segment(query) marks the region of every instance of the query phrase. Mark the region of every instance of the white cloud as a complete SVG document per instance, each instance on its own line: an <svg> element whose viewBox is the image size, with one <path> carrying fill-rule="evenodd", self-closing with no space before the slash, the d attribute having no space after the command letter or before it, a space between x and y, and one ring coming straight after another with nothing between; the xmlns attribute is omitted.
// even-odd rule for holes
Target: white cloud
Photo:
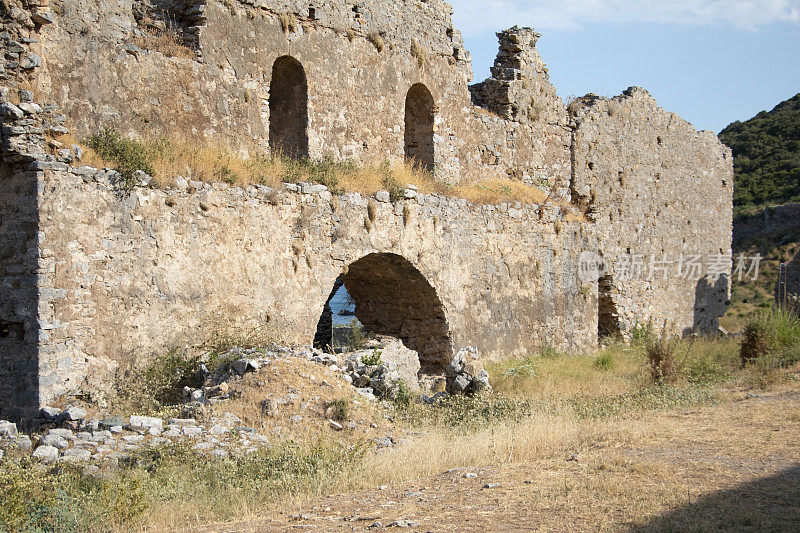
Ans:
<svg viewBox="0 0 800 533"><path fill-rule="evenodd" d="M577 28L587 24L616 22L691 25L719 25L751 30L773 23L781 22L800 25L800 0L451 0L455 11L455 22L467 35L500 29L518 24L544 30Z"/></svg>

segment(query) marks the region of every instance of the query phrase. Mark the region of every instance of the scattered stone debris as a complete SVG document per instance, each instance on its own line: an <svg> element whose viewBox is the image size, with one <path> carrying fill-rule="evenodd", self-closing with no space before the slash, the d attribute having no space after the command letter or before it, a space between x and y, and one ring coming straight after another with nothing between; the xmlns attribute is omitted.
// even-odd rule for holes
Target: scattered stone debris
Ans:
<svg viewBox="0 0 800 533"><path fill-rule="evenodd" d="M477 348L473 347L468 347L460 350L454 355L446 370L447 376L449 381L448 390L453 394L476 393L483 391L491 391L488 372L480 367L477 362L478 358Z"/></svg>
<svg viewBox="0 0 800 533"><path fill-rule="evenodd" d="M30 427L30 436L20 434L16 424L0 420L0 450L7 458L9 451L28 453L41 463L103 461L121 461L128 455L151 447L172 444L185 445L216 460L239 454L250 454L260 448L270 448L272 437L242 426L242 420L224 410L224 402L237 398L240 381L252 374L257 381L259 371L270 368L277 360L286 361L295 358L326 367L335 377L324 378L302 373L316 387L333 390L336 375L343 381L340 385L356 393L356 397L371 403L381 399L394 400L404 389L418 390L419 361L416 353L402 346L401 341L387 337L374 340L364 349L349 353L329 354L313 348L294 348L275 346L265 349L233 348L220 359L230 361L212 374L204 364L199 367L197 378L205 384L199 388L185 387L183 391L184 402L180 417L166 419L152 416L130 415L88 416L86 409L72 404L62 408L44 405ZM470 348L457 352L446 371L451 382L449 388L453 394L474 393L489 389L488 374L473 363L477 356L476 349ZM302 427L309 423L304 415L289 410L307 412L309 398L290 392L278 397L267 397L257 404L265 417L275 418L282 414L287 422ZM330 430L338 432L355 430L358 426L354 421L337 420L328 407L319 413ZM371 439L377 449L402 445L406 440L387 435ZM432 397L422 395L425 401L434 402L449 395L441 390ZM272 428L273 437L282 434L283 428L276 426ZM375 422L363 423L371 429L379 429Z"/></svg>

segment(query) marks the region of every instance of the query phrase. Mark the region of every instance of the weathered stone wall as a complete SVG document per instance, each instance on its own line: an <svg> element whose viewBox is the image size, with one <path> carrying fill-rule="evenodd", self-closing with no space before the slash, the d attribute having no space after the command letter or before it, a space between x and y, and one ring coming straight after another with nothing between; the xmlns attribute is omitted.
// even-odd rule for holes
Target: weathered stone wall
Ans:
<svg viewBox="0 0 800 533"><path fill-rule="evenodd" d="M421 352L441 355L423 360L431 370L442 370L448 357L440 349L477 345L484 356L522 354L546 343L567 350L586 350L596 343L596 310L596 288L579 283L576 263L580 250L593 247L590 225L566 222L554 207L479 206L430 194L395 203L384 203L355 194L335 197L319 186L307 194L272 190L264 187L244 189L193 183L188 190L137 189L128 198L120 198L108 183L107 173L84 168L38 173L39 287L50 296L46 305L40 305L40 323L47 323L48 334L40 340L40 375L58 377L38 392L44 400L70 389L89 375L107 378L114 366L127 359L144 358L171 345L199 343L217 328L261 327L282 341L310 344L332 287L340 275L356 299L358 318L382 332L398 335L419 349L423 336L434 348L422 347ZM432 295L441 302L444 329L422 316ZM392 254L387 261L358 262L371 254ZM391 304L403 324L386 324Z"/></svg>
<svg viewBox="0 0 800 533"><path fill-rule="evenodd" d="M658 107L654 99L642 89L632 87L621 96L610 99L589 96L575 102L570 108L574 118L572 187L575 199L587 206L596 224L599 253L613 272L608 283L610 297L617 311L620 330L627 333L638 324L643 325L652 319L659 328L665 320L670 331L717 332L719 318L728 306L731 264L731 231L733 177L731 152L710 132L698 132L685 120ZM681 259L700 254L703 263L698 278L679 276L678 269ZM627 257L641 261L641 269L626 276L620 263ZM715 275L710 263L720 256L727 257ZM653 258L657 269L650 268Z"/></svg>
<svg viewBox="0 0 800 533"><path fill-rule="evenodd" d="M412 86L421 82L432 93L435 103L434 160L438 177L451 183L509 176L536 184L567 199L569 172L569 131L562 101L556 96L528 29L506 31L503 42L522 34L517 55L537 59L519 66L517 78L510 96L525 113L509 117L472 105L468 84L471 78L469 56L450 20L451 7L439 1L366 2L355 7L335 2L318 3L311 18L308 3L262 2L255 6L211 1L188 24L198 43L195 58L166 57L156 49L146 50L137 45L148 31L138 2L83 0L54 6L54 22L41 29L41 42L32 45L44 59L34 81L41 94L64 109L74 132L83 137L109 123L136 137L177 133L229 145L246 153L269 150L269 102L273 63L282 56L291 55L304 66L308 79L308 152L313 157L328 156L374 162L404 158L405 97ZM503 68L497 76L514 76L508 51L501 50ZM383 44L379 52L373 35L382 35ZM183 21L183 11L174 17Z"/></svg>
<svg viewBox="0 0 800 533"><path fill-rule="evenodd" d="M0 418L15 417L17 406L37 404L39 399L38 336L38 302L37 273L38 239L37 184L35 179L21 173L13 175L5 168L0 175Z"/></svg>

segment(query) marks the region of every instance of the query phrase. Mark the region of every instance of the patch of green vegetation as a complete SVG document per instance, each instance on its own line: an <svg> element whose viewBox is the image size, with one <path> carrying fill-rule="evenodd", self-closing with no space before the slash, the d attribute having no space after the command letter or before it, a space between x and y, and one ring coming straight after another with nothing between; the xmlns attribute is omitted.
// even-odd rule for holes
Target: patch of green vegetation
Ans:
<svg viewBox="0 0 800 533"><path fill-rule="evenodd" d="M486 368L490 375L492 384L501 387L505 390L513 390L518 388L536 376L536 363L534 358L530 355L520 359L516 358L509 358L496 362L490 362L486 364Z"/></svg>
<svg viewBox="0 0 800 533"><path fill-rule="evenodd" d="M404 198L404 189L392 172L390 165L389 166L388 162L381 166L381 170L383 174L382 183L390 195L390 198L392 202L398 201Z"/></svg>
<svg viewBox="0 0 800 533"><path fill-rule="evenodd" d="M719 401L718 395L712 390L706 387L696 386L651 386L629 393L609 397L594 399L571 399L566 402L579 418L595 419L616 416L633 411L649 411L682 409L713 404Z"/></svg>
<svg viewBox="0 0 800 533"><path fill-rule="evenodd" d="M341 422L347 420L350 415L350 403L348 398L342 397L330 402L326 406L326 412L331 419Z"/></svg>
<svg viewBox="0 0 800 533"><path fill-rule="evenodd" d="M616 361L612 352L605 351L600 353L597 357L594 362L594 366L599 370L606 371L612 370L616 365Z"/></svg>
<svg viewBox="0 0 800 533"><path fill-rule="evenodd" d="M737 276L733 277L731 304L727 314L722 320L722 324L727 330L734 331L740 329L743 323L759 314L765 309L771 308L774 303L774 290L780 264L790 260L800 251L800 236L795 230L784 230L745 239L741 239L733 241L733 250L735 259L741 254L747 257L761 256L758 279L754 279L744 275L740 281Z"/></svg>
<svg viewBox="0 0 800 533"><path fill-rule="evenodd" d="M531 414L531 402L515 400L496 395L452 395L444 398L432 405L412 403L397 407L397 418L412 426L433 426L450 428L463 432L470 432L479 430L492 424L507 421L518 422Z"/></svg>
<svg viewBox="0 0 800 533"><path fill-rule="evenodd" d="M773 364L780 366L787 366L795 363L800 342L800 318L794 313L785 309L774 308L770 310L760 313L745 325L740 354L742 368L757 360L768 360Z"/></svg>
<svg viewBox="0 0 800 533"><path fill-rule="evenodd" d="M344 190L339 182L339 176L348 173L353 173L358 170L358 166L355 162L347 160L337 160L331 156L325 156L319 160L313 160L306 157L298 159L283 157L282 162L283 174L282 181L292 183L306 180L311 183L324 185L334 194L341 194Z"/></svg>
<svg viewBox="0 0 800 533"><path fill-rule="evenodd" d="M187 386L197 389L203 385L204 377L200 371L201 361L198 356L187 357L179 348L171 348L167 353L155 356L143 367L131 367L119 372L115 384L117 396L125 407L139 413L156 413L168 406L176 405L181 401L183 388Z"/></svg>
<svg viewBox="0 0 800 533"><path fill-rule="evenodd" d="M726 127L719 135L721 141L732 149L734 157L735 186L734 191L734 204L739 211L759 206L800 201L800 93L792 98L779 104L771 111L763 111L751 119L744 122L735 122Z"/></svg>
<svg viewBox="0 0 800 533"><path fill-rule="evenodd" d="M62 464L49 468L29 460L6 461L0 472L0 531L85 532L134 529L144 513L170 505L180 509L188 505L187 520L195 516L212 517L222 520L231 519L241 508L238 504L245 500L258 506L270 504L277 498L312 490L336 478L359 463L367 449L366 445L316 440L304 443L287 442L246 455L211 461L207 457L179 444L147 449L132 455L118 467L105 466L102 476L86 475L81 467Z"/></svg>
<svg viewBox="0 0 800 533"><path fill-rule="evenodd" d="M355 319L350 321L348 325L344 327L337 327L337 329L341 331L342 342L340 347L351 352L359 350L362 348L368 336L362 324L357 320Z"/></svg>
<svg viewBox="0 0 800 533"><path fill-rule="evenodd" d="M153 152L146 144L125 138L113 127L107 126L98 133L92 134L86 141L86 145L93 150L104 160L113 162L123 181L123 189L130 190L135 186L135 171L142 171L151 176L156 175L153 166Z"/></svg>
<svg viewBox="0 0 800 533"><path fill-rule="evenodd" d="M409 407L415 401L415 396L402 378L397 381L397 388L395 396L392 400L396 406L403 408Z"/></svg>
<svg viewBox="0 0 800 533"><path fill-rule="evenodd" d="M363 365L370 366L377 366L381 364L381 358L382 352L376 348L372 353L362 356L361 361Z"/></svg>

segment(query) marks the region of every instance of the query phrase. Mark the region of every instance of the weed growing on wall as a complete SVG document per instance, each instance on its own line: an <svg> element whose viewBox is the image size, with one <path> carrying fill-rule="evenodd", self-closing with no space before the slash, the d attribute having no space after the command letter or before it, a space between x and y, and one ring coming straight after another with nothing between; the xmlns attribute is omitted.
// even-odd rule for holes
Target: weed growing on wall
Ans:
<svg viewBox="0 0 800 533"><path fill-rule="evenodd" d="M135 171L142 171L154 177L155 171L152 163L153 157L152 151L146 144L125 138L114 127L105 127L103 130L90 136L86 141L87 146L93 150L103 159L114 163L115 169L121 174L123 181L123 188L129 190L135 186Z"/></svg>

